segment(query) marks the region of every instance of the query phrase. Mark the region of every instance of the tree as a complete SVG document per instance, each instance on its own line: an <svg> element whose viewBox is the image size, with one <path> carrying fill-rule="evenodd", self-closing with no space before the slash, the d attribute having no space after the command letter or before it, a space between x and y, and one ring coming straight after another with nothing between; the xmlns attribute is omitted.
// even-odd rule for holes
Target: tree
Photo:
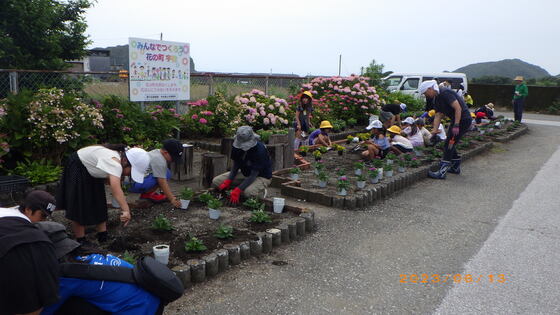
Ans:
<svg viewBox="0 0 560 315"><path fill-rule="evenodd" d="M9 69L39 69L58 70L66 68L65 60L79 59L85 55L85 47L90 43L84 33L87 27L84 16L85 10L93 5L90 0L69 0L65 1L45 0L1 0L0 5L0 68Z"/></svg>
<svg viewBox="0 0 560 315"><path fill-rule="evenodd" d="M378 87L383 86L383 83L382 78L386 77L388 75L393 72L388 72L384 73L383 71L384 65L382 64L377 64L375 60L372 60L368 67L367 66L363 74L366 77L370 78L369 83L368 81L369 85L370 85Z"/></svg>

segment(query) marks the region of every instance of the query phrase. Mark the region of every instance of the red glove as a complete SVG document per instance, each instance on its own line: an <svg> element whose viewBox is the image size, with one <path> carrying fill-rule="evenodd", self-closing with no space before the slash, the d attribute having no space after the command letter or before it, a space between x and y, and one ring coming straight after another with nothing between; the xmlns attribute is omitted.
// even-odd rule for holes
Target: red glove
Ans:
<svg viewBox="0 0 560 315"><path fill-rule="evenodd" d="M460 132L460 128L459 126L455 126L452 128L452 132L453 136L458 136Z"/></svg>
<svg viewBox="0 0 560 315"><path fill-rule="evenodd" d="M218 190L224 190L230 187L230 186L232 182L232 181L233 180L227 179L225 180L219 185Z"/></svg>
<svg viewBox="0 0 560 315"><path fill-rule="evenodd" d="M230 198L230 202L233 204L239 204L240 200L240 196L243 191L239 188L237 187L231 191Z"/></svg>

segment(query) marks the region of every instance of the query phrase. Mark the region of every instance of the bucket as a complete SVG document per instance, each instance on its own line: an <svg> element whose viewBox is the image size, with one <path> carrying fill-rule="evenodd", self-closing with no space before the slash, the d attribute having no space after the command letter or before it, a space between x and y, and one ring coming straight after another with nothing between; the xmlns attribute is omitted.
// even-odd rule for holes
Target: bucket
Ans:
<svg viewBox="0 0 560 315"><path fill-rule="evenodd" d="M357 175L358 176L362 174L362 169L355 169L355 173L354 171L355 175Z"/></svg>
<svg viewBox="0 0 560 315"><path fill-rule="evenodd" d="M161 244L163 245L157 245L153 247L153 251L155 260L163 264L167 265L169 261L169 253L170 255L169 245L165 245Z"/></svg>
<svg viewBox="0 0 560 315"><path fill-rule="evenodd" d="M185 210L189 208L188 207L190 202L190 200L188 200L180 199L181 207L181 209Z"/></svg>
<svg viewBox="0 0 560 315"><path fill-rule="evenodd" d="M273 209L274 213L282 213L285 204L285 200L284 198L280 198L274 197L273 200Z"/></svg>
<svg viewBox="0 0 560 315"><path fill-rule="evenodd" d="M366 182L364 181L357 181L357 186L359 189L363 189L365 186Z"/></svg>
<svg viewBox="0 0 560 315"><path fill-rule="evenodd" d="M346 189L342 189L340 190L336 193L340 196L345 196L347 195L347 191Z"/></svg>
<svg viewBox="0 0 560 315"><path fill-rule="evenodd" d="M219 219L220 215L221 215L221 211L219 210L209 208L209 218L215 220Z"/></svg>

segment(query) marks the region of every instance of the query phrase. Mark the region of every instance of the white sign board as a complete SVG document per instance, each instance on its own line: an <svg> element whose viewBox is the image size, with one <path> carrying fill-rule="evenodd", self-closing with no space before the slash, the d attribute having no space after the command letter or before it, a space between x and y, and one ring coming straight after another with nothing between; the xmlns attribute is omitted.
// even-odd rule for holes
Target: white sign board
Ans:
<svg viewBox="0 0 560 315"><path fill-rule="evenodd" d="M169 101L190 100L190 45L186 43L153 40L149 39L133 38L129 38L129 93L131 101Z"/></svg>

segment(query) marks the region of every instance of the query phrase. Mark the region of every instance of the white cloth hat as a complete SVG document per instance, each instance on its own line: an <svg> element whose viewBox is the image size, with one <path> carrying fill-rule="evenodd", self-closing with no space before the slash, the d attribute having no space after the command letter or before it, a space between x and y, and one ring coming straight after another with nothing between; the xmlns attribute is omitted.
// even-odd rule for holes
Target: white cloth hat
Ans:
<svg viewBox="0 0 560 315"><path fill-rule="evenodd" d="M414 124L414 118L410 117L408 117L402 121L404 122L402 123L406 123L411 125Z"/></svg>
<svg viewBox="0 0 560 315"><path fill-rule="evenodd" d="M370 130L374 128L382 128L382 124L380 120L375 120L371 122L366 128L366 130Z"/></svg>
<svg viewBox="0 0 560 315"><path fill-rule="evenodd" d="M425 93L427 89L431 88L435 90L435 91L439 93L439 88L436 80L428 80L421 83L419 89L420 94L424 94Z"/></svg>
<svg viewBox="0 0 560 315"><path fill-rule="evenodd" d="M145 150L138 148L132 148L126 151L126 156L131 166L131 176L134 181L138 183L143 183L145 173L149 166L150 158L148 154Z"/></svg>

